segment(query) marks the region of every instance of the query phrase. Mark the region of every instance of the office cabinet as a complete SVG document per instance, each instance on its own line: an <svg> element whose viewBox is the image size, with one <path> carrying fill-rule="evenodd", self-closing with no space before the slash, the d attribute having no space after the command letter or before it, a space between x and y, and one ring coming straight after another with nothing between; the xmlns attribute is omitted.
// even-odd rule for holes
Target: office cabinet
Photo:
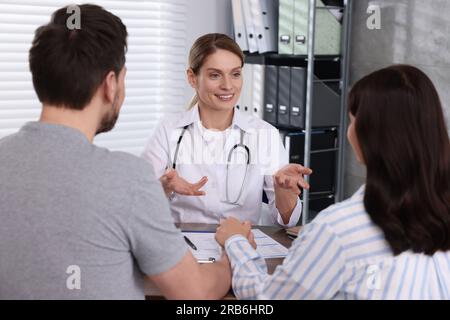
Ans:
<svg viewBox="0 0 450 320"><path fill-rule="evenodd" d="M326 205L343 200L344 147L345 143L347 124L346 98L348 83L350 27L352 0L279 0L278 52L261 54L246 53L246 62L255 60L264 65L265 74L264 85L263 118L278 128L288 141L286 146L290 153L290 162L310 166L314 172L310 179L311 189L302 191L304 204L302 223L311 221L310 208L312 213Z"/></svg>

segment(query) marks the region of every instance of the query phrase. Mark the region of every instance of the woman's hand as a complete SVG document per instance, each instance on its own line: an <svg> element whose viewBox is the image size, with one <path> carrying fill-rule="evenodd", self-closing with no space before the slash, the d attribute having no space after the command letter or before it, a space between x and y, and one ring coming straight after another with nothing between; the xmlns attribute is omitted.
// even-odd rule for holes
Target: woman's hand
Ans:
<svg viewBox="0 0 450 320"><path fill-rule="evenodd" d="M247 238L247 239L254 249L256 249L256 244L253 233L251 231L251 223L248 221L242 222L234 217L230 217L225 220L220 219L220 224L217 228L215 238L218 243L223 247L226 241L231 237L238 234L242 235Z"/></svg>
<svg viewBox="0 0 450 320"><path fill-rule="evenodd" d="M300 188L309 189L309 185L304 179L303 175L310 175L313 171L309 168L303 167L302 165L298 164L291 163L278 170L274 176L274 186L275 190L280 189L292 192L298 196L301 192Z"/></svg>
<svg viewBox="0 0 450 320"><path fill-rule="evenodd" d="M164 191L168 197L174 192L182 195L199 196L205 195L205 192L198 189L202 188L206 184L208 180L206 176L202 177L199 181L193 184L190 183L178 175L177 171L173 169L167 169L164 175L159 179L162 184Z"/></svg>

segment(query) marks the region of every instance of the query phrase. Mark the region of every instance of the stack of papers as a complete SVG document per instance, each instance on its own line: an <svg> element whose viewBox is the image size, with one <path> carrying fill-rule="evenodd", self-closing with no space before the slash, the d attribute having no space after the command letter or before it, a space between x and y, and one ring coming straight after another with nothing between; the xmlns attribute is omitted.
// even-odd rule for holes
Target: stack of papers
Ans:
<svg viewBox="0 0 450 320"><path fill-rule="evenodd" d="M193 232L183 231L183 235L187 237L195 246L197 250L190 248L191 252L197 260L207 260L211 258L218 260L222 253L220 245L215 241L215 232L201 232L191 231ZM257 252L265 259L287 257L288 249L258 229L252 229L257 247Z"/></svg>

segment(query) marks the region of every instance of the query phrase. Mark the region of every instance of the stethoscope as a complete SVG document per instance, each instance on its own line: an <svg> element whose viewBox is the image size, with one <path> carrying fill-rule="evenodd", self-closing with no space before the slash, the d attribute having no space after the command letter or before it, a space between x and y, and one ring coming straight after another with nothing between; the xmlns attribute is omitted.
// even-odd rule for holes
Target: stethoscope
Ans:
<svg viewBox="0 0 450 320"><path fill-rule="evenodd" d="M244 133L243 129L240 128L240 142L234 145L229 152L227 159L226 176L226 200L223 201L230 204L238 205L246 182L248 170L250 162L250 151L248 147L243 143ZM235 201L231 201L229 198L229 187L228 189L229 183L229 167L233 153L233 152L238 150L238 148L243 148L245 151L247 156L246 167L243 181L238 195ZM189 125L185 125L178 139L175 151L172 167L174 170L176 167L176 162L180 145L185 132L188 129Z"/></svg>

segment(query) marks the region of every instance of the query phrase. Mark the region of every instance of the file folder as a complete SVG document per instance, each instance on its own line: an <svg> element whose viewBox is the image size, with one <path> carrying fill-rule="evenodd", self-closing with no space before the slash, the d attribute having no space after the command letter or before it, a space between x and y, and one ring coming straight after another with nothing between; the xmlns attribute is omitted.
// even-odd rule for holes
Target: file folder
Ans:
<svg viewBox="0 0 450 320"><path fill-rule="evenodd" d="M250 111L251 114L263 120L264 108L264 72L265 70L263 65L257 64L252 65L253 73L252 82L253 86L252 91L252 107Z"/></svg>
<svg viewBox="0 0 450 320"><path fill-rule="evenodd" d="M279 71L278 82L278 107L277 124L281 126L289 126L289 119L290 97L290 74L291 68L286 66L280 66L278 70Z"/></svg>
<svg viewBox="0 0 450 320"><path fill-rule="evenodd" d="M232 0L231 5L232 5L233 23L234 35L236 43L239 45L242 51L248 51L248 43L245 25L243 13L242 8L242 0Z"/></svg>
<svg viewBox="0 0 450 320"><path fill-rule="evenodd" d="M279 0L279 5L278 28L278 54L294 54L294 41L293 37L294 33L294 0Z"/></svg>
<svg viewBox="0 0 450 320"><path fill-rule="evenodd" d="M323 55L337 55L340 53L341 39L341 24L332 12L328 9L327 9L322 0L317 0L317 7L323 7L319 9L316 8L315 38L314 47L314 54ZM309 0L296 0L294 7L294 54L299 55L307 55L308 31L308 18Z"/></svg>
<svg viewBox="0 0 450 320"><path fill-rule="evenodd" d="M258 51L258 45L257 43L255 30L254 26L253 17L251 4L249 0L242 0L242 10L244 18L244 22L246 30L247 37L248 47L250 53L254 53Z"/></svg>
<svg viewBox="0 0 450 320"><path fill-rule="evenodd" d="M303 128L305 123L305 117L306 87L306 69L299 67L292 67L291 70L290 93L290 114L289 118L290 126L298 128Z"/></svg>
<svg viewBox="0 0 450 320"><path fill-rule="evenodd" d="M342 25L339 18L329 9L316 9L316 17L317 33L315 45L315 50L316 54L338 55L341 51L341 41ZM317 0L320 7L325 7L323 0Z"/></svg>
<svg viewBox="0 0 450 320"><path fill-rule="evenodd" d="M277 115L278 105L277 101L278 71L278 67L273 65L265 65L265 81L264 86L265 84L264 93L264 120L274 125L278 124L277 123Z"/></svg>
<svg viewBox="0 0 450 320"><path fill-rule="evenodd" d="M277 52L278 46L277 47L278 23L278 0L249 0L251 5L251 9L252 13L258 48L258 53L273 52Z"/></svg>
<svg viewBox="0 0 450 320"><path fill-rule="evenodd" d="M340 95L329 86L333 82L325 82L320 80L316 77L314 77L313 88L313 97L312 120L312 127L321 127L338 126L340 117Z"/></svg>

